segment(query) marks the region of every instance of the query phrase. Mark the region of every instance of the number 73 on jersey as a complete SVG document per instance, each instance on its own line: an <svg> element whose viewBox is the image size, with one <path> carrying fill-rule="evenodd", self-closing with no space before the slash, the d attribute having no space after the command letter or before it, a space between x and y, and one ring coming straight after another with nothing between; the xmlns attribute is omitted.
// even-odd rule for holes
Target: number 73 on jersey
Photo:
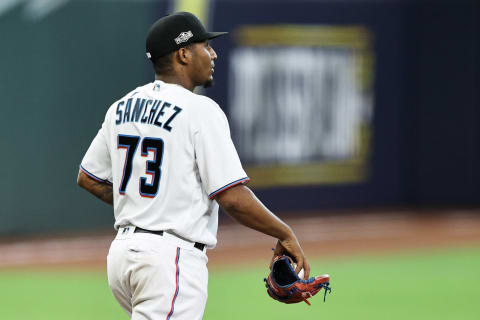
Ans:
<svg viewBox="0 0 480 320"><path fill-rule="evenodd" d="M138 146L141 139L141 157L148 157L149 152L153 152L153 160L147 160L145 173L151 176L151 183L147 183L147 177L141 177L139 181L139 192L142 197L147 197L152 198L156 196L158 191L161 175L161 170L164 148L164 141L160 138L146 137L142 139L138 136L118 134L117 148L126 150L125 160L122 179L119 189L120 195L124 195L132 173L133 165L133 160Z"/></svg>

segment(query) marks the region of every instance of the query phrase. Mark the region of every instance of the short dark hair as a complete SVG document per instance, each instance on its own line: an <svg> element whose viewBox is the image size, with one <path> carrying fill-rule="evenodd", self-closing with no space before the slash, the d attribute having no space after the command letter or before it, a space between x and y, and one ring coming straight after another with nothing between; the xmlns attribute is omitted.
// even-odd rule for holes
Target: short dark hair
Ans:
<svg viewBox="0 0 480 320"><path fill-rule="evenodd" d="M167 75L173 72L173 55L177 52L175 51L173 52L172 52L157 58L156 60L151 60L154 68L155 74L162 75ZM195 43L191 43L189 44L184 46L184 48L188 48L191 49Z"/></svg>
<svg viewBox="0 0 480 320"><path fill-rule="evenodd" d="M156 60L152 60L153 68L154 68L155 74L162 75L170 74L173 70L173 66L172 57L174 53L175 52L172 52L157 58Z"/></svg>

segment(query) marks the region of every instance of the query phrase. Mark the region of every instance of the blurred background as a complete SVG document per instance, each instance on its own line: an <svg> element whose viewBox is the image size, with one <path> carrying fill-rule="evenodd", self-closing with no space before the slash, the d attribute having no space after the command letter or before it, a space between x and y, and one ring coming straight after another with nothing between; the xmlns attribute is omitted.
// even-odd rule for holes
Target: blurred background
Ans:
<svg viewBox="0 0 480 320"><path fill-rule="evenodd" d="M211 41L217 55L214 87L200 92L216 100L229 118L232 137L251 181L249 185L266 205L293 226L311 260L313 274L330 272L334 290L325 304L316 296L313 306L284 306L267 298L262 285L274 241L234 223L221 213L218 248L210 252L210 290L205 319L289 319L299 316L333 316L337 319L404 319L407 310L410 319L479 319L480 251L480 3L474 0L341 0L158 0L0 0L0 91L3 124L0 128L2 146L0 190L0 281L5 285L0 301L9 306L6 319L127 319L109 291L104 268L109 244L114 237L112 209L76 186L79 163L101 124L108 106L127 92L154 79L152 69L145 53L145 35L153 21L172 11L193 11L211 31L227 31L231 34Z"/></svg>

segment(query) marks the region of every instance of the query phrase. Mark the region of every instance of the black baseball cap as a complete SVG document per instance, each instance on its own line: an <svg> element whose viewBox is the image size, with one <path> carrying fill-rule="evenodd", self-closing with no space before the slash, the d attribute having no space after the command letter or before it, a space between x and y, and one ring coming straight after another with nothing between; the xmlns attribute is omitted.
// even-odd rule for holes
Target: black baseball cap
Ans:
<svg viewBox="0 0 480 320"><path fill-rule="evenodd" d="M205 28L197 17L191 13L187 12L178 12L161 18L154 23L148 32L146 40L146 53L148 58L154 61L158 58L192 43L199 42L212 39L228 33L229 32L207 32Z"/></svg>

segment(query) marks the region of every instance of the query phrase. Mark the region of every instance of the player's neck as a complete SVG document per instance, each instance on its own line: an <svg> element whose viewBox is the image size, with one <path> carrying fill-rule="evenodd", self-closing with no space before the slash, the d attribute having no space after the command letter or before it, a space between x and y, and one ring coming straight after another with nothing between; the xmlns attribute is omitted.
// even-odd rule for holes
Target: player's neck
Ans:
<svg viewBox="0 0 480 320"><path fill-rule="evenodd" d="M193 92L195 86L191 80L185 77L183 77L176 75L160 75L156 74L155 76L155 80L159 80L164 82L167 83L180 85L188 90Z"/></svg>

